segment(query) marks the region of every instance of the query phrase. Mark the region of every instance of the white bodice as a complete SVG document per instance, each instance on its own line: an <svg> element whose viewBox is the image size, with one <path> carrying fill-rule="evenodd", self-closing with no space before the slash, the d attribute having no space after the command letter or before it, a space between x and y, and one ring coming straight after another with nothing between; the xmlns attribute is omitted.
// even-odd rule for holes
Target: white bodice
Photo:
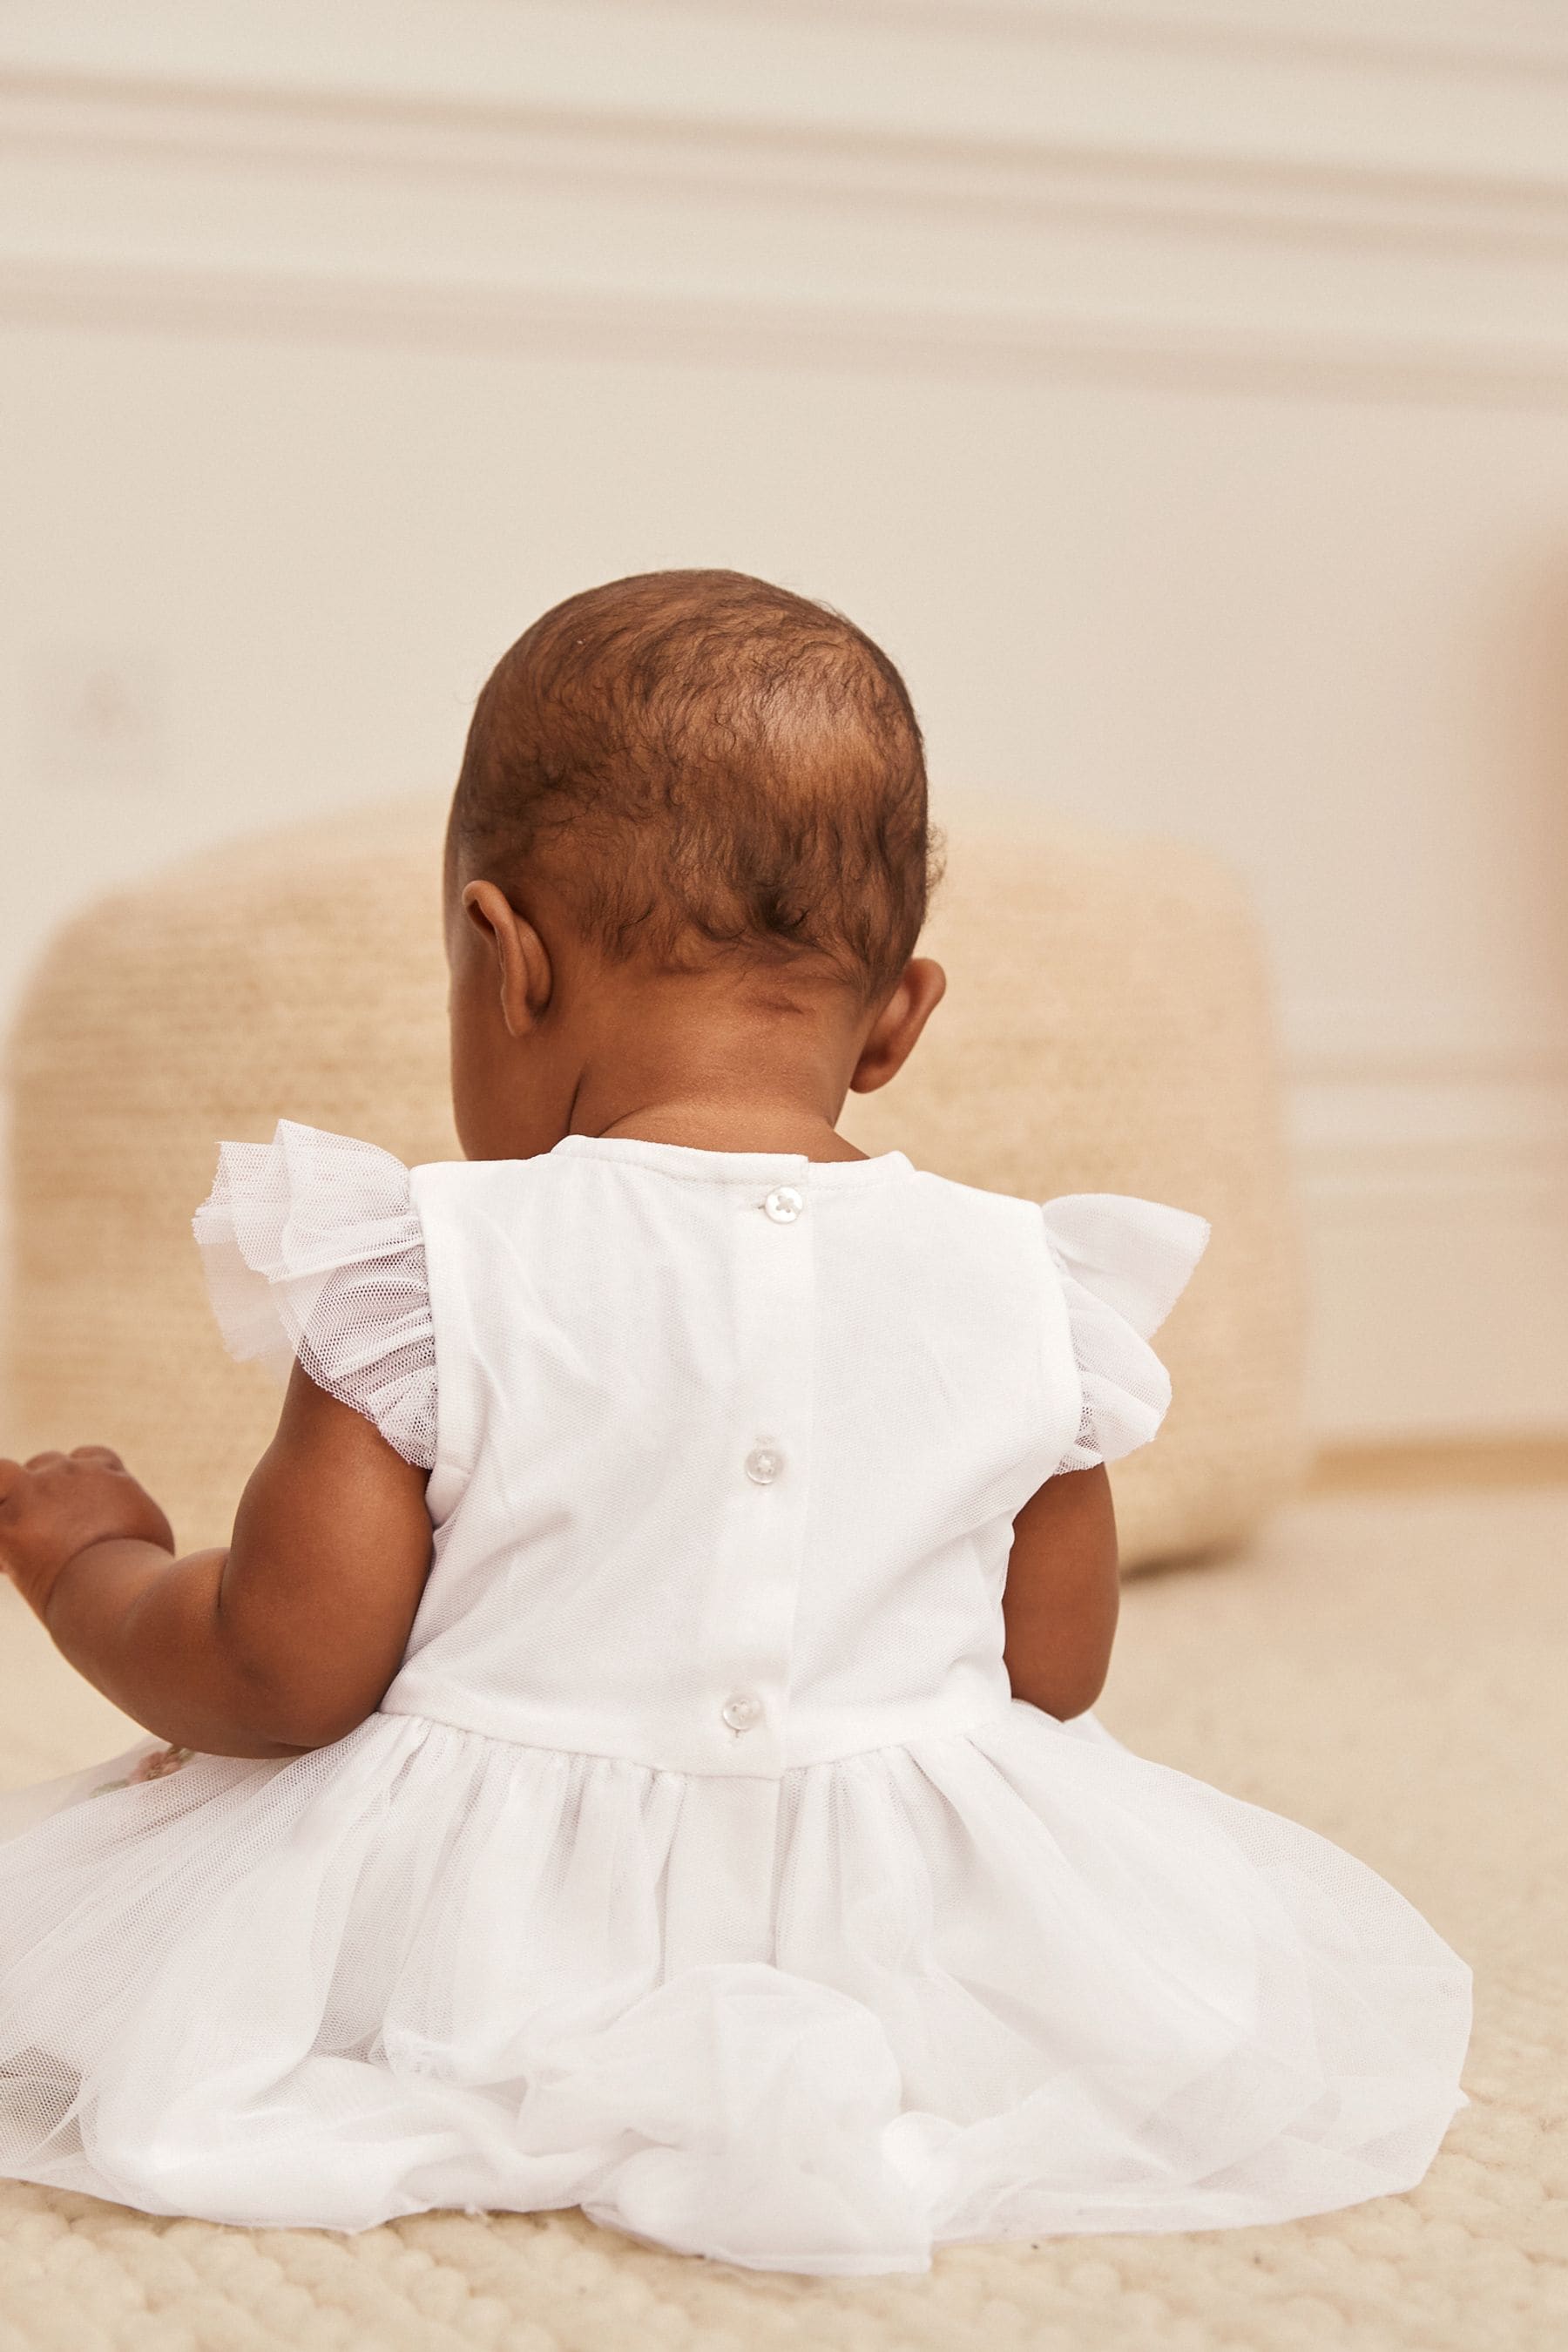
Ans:
<svg viewBox="0 0 1568 2352"><path fill-rule="evenodd" d="M1169 1384L1145 1342L1207 1238L1201 1218L1114 1195L1037 1204L919 1171L901 1152L836 1163L574 1134L538 1159L403 1168L374 1148L287 1127L271 1148L232 1147L197 1233L216 1254L219 1313L242 1349L269 1331L430 1471L435 1561L404 1663L383 1707L519 1742L689 1772L757 1778L984 1721L1009 1704L1001 1605L1014 1516L1054 1471L1125 1450L1158 1426Z"/></svg>
<svg viewBox="0 0 1568 2352"><path fill-rule="evenodd" d="M954 1727L1007 1704L999 1608L1014 1515L1059 1463L1079 1427L1080 1397L1064 1303L1037 1206L920 1174L901 1154L835 1164L575 1137L541 1160L420 1168L413 1190L427 1252L438 1360L438 1443L430 1491L437 1558L404 1668L383 1704L552 1748L591 1750L689 1771L760 1776Z"/></svg>

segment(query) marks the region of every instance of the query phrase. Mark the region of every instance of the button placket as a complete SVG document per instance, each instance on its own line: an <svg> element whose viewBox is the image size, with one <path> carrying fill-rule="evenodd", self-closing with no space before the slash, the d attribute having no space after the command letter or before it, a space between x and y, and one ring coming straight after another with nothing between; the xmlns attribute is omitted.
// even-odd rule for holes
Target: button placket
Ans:
<svg viewBox="0 0 1568 2352"><path fill-rule="evenodd" d="M722 1583L726 1613L713 1622L707 1653L711 1729L731 1772L775 1779L783 1768L795 1622L803 1562L807 1466L804 1451L810 1423L814 1330L814 1265L808 1196L804 1183L779 1183L737 1202L737 1347L747 1371L734 1399L732 1490Z"/></svg>

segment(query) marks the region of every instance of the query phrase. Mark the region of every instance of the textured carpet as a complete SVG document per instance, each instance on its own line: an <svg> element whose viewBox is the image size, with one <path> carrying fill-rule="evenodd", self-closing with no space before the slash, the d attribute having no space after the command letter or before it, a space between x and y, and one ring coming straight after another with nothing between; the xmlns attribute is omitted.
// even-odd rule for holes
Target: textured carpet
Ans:
<svg viewBox="0 0 1568 2352"><path fill-rule="evenodd" d="M1399 1884L1476 1968L1478 2020L1466 2110L1416 2194L1286 2227L1182 2238L1116 2239L953 2249L925 2277L843 2283L770 2277L659 2253L596 2230L580 2217L425 2217L349 2239L156 2221L90 2200L0 2183L0 2352L1554 2352L1568 2337L1568 1489L1422 1499L1320 1501L1294 1507L1243 1560L1133 1581L1103 1719L1132 1746L1316 1826ZM0 1594L0 1781L26 1781L123 1745L121 1720L57 1664L9 1593Z"/></svg>

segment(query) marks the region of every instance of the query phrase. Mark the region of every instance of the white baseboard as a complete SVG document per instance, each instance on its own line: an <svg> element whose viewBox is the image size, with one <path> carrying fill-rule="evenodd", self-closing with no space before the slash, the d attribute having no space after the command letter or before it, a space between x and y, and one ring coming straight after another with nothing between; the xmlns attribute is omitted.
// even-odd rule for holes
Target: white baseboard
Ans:
<svg viewBox="0 0 1568 2352"><path fill-rule="evenodd" d="M1295 1033L1289 1104L1310 1269L1310 1421L1325 1444L1435 1436L1510 1437L1568 1430L1568 1076L1552 1006L1458 1007L1318 1007L1286 1024Z"/></svg>
<svg viewBox="0 0 1568 2352"><path fill-rule="evenodd" d="M1522 1436L1568 1432L1568 1190L1448 1192L1386 1190L1327 1198L1307 1187L1304 1203L1311 1307L1307 1408L1311 1431L1323 1443Z"/></svg>

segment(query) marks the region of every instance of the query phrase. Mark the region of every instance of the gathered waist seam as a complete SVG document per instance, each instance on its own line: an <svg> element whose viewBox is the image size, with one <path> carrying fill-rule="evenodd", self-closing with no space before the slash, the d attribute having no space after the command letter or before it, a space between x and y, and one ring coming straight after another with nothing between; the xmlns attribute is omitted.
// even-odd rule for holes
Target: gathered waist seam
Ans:
<svg viewBox="0 0 1568 2352"><path fill-rule="evenodd" d="M784 1765L778 1772L748 1773L668 1763L575 1742L527 1738L514 1733L500 1732L432 1713L427 1707L379 1707L375 1712L394 1721L415 1721L503 1746L568 1758L582 1757L625 1764L638 1771L697 1780L744 1780L774 1782L795 1772L816 1770L876 1755L910 1750L938 1739L963 1738L1004 1720L1013 1701L991 1703L970 1718L904 1738L881 1739L800 1764Z"/></svg>

